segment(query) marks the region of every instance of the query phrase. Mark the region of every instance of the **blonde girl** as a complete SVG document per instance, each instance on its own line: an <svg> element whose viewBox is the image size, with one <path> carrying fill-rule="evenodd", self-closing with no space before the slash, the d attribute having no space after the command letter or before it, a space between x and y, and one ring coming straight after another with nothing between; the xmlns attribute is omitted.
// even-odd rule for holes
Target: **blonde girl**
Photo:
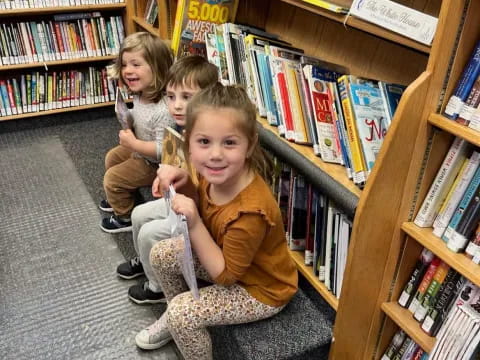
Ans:
<svg viewBox="0 0 480 360"><path fill-rule="evenodd" d="M175 122L169 113L164 93L167 73L173 62L172 54L169 48L161 39L146 32L137 32L125 38L116 61L111 72L133 95L133 108L131 112L133 120L133 129L119 130L119 145L110 150L105 157L104 189L106 194L106 199L101 201L100 208L105 211L114 213L102 220L101 227L104 231L112 233L131 231L131 224L130 215L134 205L134 191L140 187L151 185L155 177L161 155L163 135L165 126L174 126Z"/></svg>
<svg viewBox="0 0 480 360"><path fill-rule="evenodd" d="M297 290L297 273L295 265L289 256L280 209L265 180L269 163L258 143L255 108L242 88L234 86L224 86L217 84L196 94L188 105L185 139L186 151L200 178L199 186L195 188L186 172L170 166L162 166L158 173L160 190L164 191L171 182L178 192L172 202L173 211L186 215L192 245L196 258L196 271L198 277L211 281L213 285L201 288L199 300L195 300L185 286L178 257L183 245L182 239L174 238L157 243L152 249L150 256L155 275L166 297L168 304L167 310L154 324L136 335L136 344L143 349L155 349L161 347L173 338L185 359L212 359L212 343L207 330L208 326L246 323L270 317L281 311Z"/></svg>

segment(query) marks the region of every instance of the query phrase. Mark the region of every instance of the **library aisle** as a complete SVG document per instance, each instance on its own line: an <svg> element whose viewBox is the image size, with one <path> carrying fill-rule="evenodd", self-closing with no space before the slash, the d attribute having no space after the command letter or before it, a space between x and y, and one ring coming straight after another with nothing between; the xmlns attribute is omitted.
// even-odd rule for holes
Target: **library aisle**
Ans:
<svg viewBox="0 0 480 360"><path fill-rule="evenodd" d="M103 233L99 228L100 212L96 206L97 200L87 188L84 180L95 177L94 182L101 182L98 174L88 173L88 165L81 176L77 170L81 155L71 140L77 137L77 143L83 141L86 149L89 138L80 133L88 129L92 134L106 122L116 121L111 118L73 123L68 129L60 127L38 127L34 130L10 131L0 128L0 210L1 214L0 233L0 343L0 358L5 359L150 359L177 360L173 342L162 351L144 352L135 347L134 336L139 330L152 323L155 317L153 308L133 305L127 298L127 289L133 282L119 280L115 273L116 266L124 260L118 242L112 235ZM102 163L104 154L99 152L95 158L88 157L88 162ZM93 137L96 143L102 143L102 136Z"/></svg>

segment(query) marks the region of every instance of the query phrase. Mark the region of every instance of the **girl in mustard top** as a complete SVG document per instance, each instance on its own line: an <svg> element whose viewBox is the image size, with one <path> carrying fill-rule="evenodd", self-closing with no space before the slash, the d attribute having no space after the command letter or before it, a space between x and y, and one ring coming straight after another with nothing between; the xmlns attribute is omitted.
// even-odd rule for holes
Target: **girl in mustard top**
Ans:
<svg viewBox="0 0 480 360"><path fill-rule="evenodd" d="M258 143L256 116L255 108L242 88L234 86L223 86L218 83L196 94L188 105L185 138L186 151L199 176L199 184L195 188L187 172L178 168L163 165L158 171L155 185L163 192L172 183L178 193L171 202L174 212L186 215L191 242L195 257L197 276L214 284L200 289L200 297L197 301L187 290L178 256L183 247L183 240L174 238L160 242L151 249L150 260L157 279L166 297L168 304L167 310L154 324L137 334L136 343L142 349L156 349L167 343L173 338L185 359L212 359L212 344L206 326L246 323L267 318L280 312L296 292L298 279L295 265L289 256L280 209L265 179L271 174L268 161Z"/></svg>

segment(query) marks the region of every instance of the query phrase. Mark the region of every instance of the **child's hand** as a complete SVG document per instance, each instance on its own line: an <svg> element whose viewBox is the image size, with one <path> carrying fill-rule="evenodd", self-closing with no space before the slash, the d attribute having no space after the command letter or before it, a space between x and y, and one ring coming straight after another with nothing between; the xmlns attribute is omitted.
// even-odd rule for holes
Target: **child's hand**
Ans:
<svg viewBox="0 0 480 360"><path fill-rule="evenodd" d="M163 164L159 166L157 172L157 176L154 181L152 185L152 192L153 196L160 197L168 190L170 184L172 184L176 190L180 188L186 184L189 178L188 173L184 170L174 166Z"/></svg>
<svg viewBox="0 0 480 360"><path fill-rule="evenodd" d="M137 139L131 129L126 129L124 130L120 130L119 133L119 141L120 145L122 145L134 151L136 151L135 146Z"/></svg>
<svg viewBox="0 0 480 360"><path fill-rule="evenodd" d="M182 214L186 217L189 230L195 227L201 218L200 218L195 201L192 199L182 194L177 193L172 200L172 209L178 214Z"/></svg>

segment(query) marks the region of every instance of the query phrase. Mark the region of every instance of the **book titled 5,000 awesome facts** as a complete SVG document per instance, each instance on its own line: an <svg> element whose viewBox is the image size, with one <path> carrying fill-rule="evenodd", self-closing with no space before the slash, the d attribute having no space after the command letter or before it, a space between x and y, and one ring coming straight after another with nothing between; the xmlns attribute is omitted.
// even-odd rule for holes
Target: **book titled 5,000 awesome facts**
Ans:
<svg viewBox="0 0 480 360"><path fill-rule="evenodd" d="M205 33L214 33L214 25L234 21L238 4L238 0L179 0L177 7L175 22L172 39L172 47L177 57L179 57L190 54L196 54L206 57Z"/></svg>

